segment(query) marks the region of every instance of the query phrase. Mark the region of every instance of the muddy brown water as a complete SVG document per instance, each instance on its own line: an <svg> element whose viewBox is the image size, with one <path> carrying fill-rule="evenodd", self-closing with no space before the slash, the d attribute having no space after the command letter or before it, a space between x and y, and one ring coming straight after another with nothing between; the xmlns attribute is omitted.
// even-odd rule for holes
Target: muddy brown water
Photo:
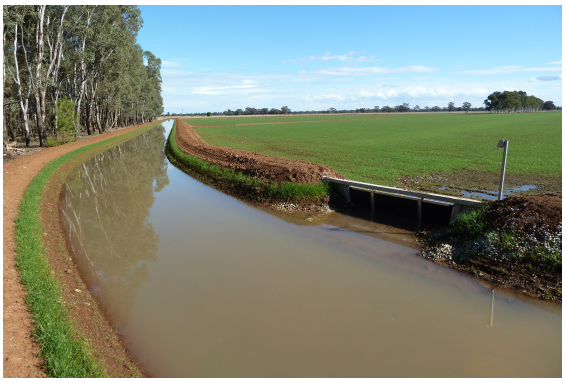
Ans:
<svg viewBox="0 0 566 383"><path fill-rule="evenodd" d="M74 256L89 287L104 308L129 351L151 377L561 377L562 365L561 307L498 291L492 296L489 286L418 257L416 241L409 231L338 213L318 214L293 220L258 209L199 183L169 164L162 150L172 122L168 122L89 161L68 179L62 199L65 225Z"/></svg>

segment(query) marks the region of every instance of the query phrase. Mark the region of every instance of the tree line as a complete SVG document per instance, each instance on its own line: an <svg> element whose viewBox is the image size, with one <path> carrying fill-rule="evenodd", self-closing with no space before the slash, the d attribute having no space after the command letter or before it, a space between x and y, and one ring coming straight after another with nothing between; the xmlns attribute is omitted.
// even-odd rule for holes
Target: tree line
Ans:
<svg viewBox="0 0 566 383"><path fill-rule="evenodd" d="M446 107L435 106L431 106L420 107L418 104L411 108L409 103L402 103L393 107L386 105L381 107L377 105L371 108L343 109L339 110L333 107L322 110L292 111L285 105L281 109L271 108L262 108L258 109L250 107L233 111L230 108L222 112L192 113L167 113L167 115L201 115L215 116L224 115L248 115L289 114L330 114L353 113L396 113L419 112L465 112L474 111L476 112L487 111L494 113L531 112L535 112L543 110L561 110L561 106L556 106L553 101L544 101L534 96L529 96L523 91L506 91L502 92L496 91L489 95L484 102L484 106L475 107L469 102L465 102L460 106L456 106L454 102L448 102Z"/></svg>
<svg viewBox="0 0 566 383"><path fill-rule="evenodd" d="M545 101L532 95L528 96L525 91L506 91L502 92L496 91L489 95L484 102L487 110L496 113L534 112L545 110L553 110L557 108L552 101Z"/></svg>
<svg viewBox="0 0 566 383"><path fill-rule="evenodd" d="M38 139L41 146L72 140L82 131L89 135L95 132L102 133L108 129L152 121L163 113L163 101L161 95L161 61L148 51L144 51L135 41L143 22L140 10L133 5L3 5L3 77L4 83L3 138L5 147L9 140L24 139L28 146L32 136Z"/></svg>
<svg viewBox="0 0 566 383"><path fill-rule="evenodd" d="M417 112L466 111L484 111L485 107L472 108L472 104L465 101L461 107L456 107L453 102L449 102L447 107L434 106L432 107L427 106L422 108L418 105L411 108L409 103L404 103L391 107L387 105L382 107L376 106L372 108L343 109L339 110L333 107L323 110L292 111L288 106L284 106L279 109L275 108L259 108L247 107L244 109L239 108L235 110L228 109L222 112L176 113L167 113L166 116L180 116L184 115L203 116L218 116L223 115L227 116L240 115L262 115L285 114L329 114L352 113L396 113Z"/></svg>

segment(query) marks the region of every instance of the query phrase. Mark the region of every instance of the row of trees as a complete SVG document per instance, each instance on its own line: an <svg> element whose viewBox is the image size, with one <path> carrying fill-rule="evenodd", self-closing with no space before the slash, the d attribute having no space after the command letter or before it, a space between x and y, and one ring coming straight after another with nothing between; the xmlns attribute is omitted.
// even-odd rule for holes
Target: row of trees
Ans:
<svg viewBox="0 0 566 383"><path fill-rule="evenodd" d="M228 115L256 115L279 114L287 114L292 113L288 106L284 106L280 109L272 108L264 108L258 109L250 107L246 107L244 110L240 109L236 109L235 111L228 109L221 114Z"/></svg>
<svg viewBox="0 0 566 383"><path fill-rule="evenodd" d="M499 113L503 112L507 113L522 112L535 112L543 110L545 106L545 102L541 99L534 96L529 96L523 91L506 91L502 92L496 91L489 95L484 102L487 110L495 113ZM549 102L554 105L552 101Z"/></svg>
<svg viewBox="0 0 566 383"><path fill-rule="evenodd" d="M37 135L41 146L45 145L48 136L55 138L70 132L75 137L81 130L90 135L96 131L100 133L115 127L132 125L151 121L163 113L163 101L161 95L161 61L148 51L144 51L136 42L136 36L143 23L140 10L133 5L3 5L3 29L4 129L3 134L4 144L21 136L29 145L31 135Z"/></svg>
<svg viewBox="0 0 566 383"><path fill-rule="evenodd" d="M447 107L434 106L432 107L427 106L422 108L418 105L411 108L407 102L393 107L387 106L380 107L376 106L372 108L342 109L339 110L333 107L323 110L292 111L285 106L280 109L272 108L273 109L266 108L258 109L252 108L238 109L235 111L228 109L223 112L191 113L167 113L166 116L181 116L185 115L198 116L244 115L252 115L257 114L261 115L276 114L334 114L357 113L395 113L418 112L448 112L457 111L461 112L474 111L485 111L484 107L473 108L470 102L466 102L460 107L456 107L450 102Z"/></svg>

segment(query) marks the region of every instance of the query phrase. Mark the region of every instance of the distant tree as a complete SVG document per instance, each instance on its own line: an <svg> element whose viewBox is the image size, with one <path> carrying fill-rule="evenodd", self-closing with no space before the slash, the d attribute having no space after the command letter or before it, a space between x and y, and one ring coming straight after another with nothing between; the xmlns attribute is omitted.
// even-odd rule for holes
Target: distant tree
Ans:
<svg viewBox="0 0 566 383"><path fill-rule="evenodd" d="M207 116L210 117L211 117L212 113L211 112L207 112Z"/></svg>
<svg viewBox="0 0 566 383"><path fill-rule="evenodd" d="M396 111L392 108L386 105L387 106L382 107L381 110L383 112L388 113Z"/></svg>
<svg viewBox="0 0 566 383"><path fill-rule="evenodd" d="M257 110L256 108L246 107L245 110L245 114L248 115L253 115L257 114Z"/></svg>
<svg viewBox="0 0 566 383"><path fill-rule="evenodd" d="M241 109L237 109L235 112L236 115L243 115L244 113L245 112Z"/></svg>
<svg viewBox="0 0 566 383"><path fill-rule="evenodd" d="M271 108L273 109L270 109L269 114L281 114L281 110L275 108Z"/></svg>
<svg viewBox="0 0 566 383"><path fill-rule="evenodd" d="M502 92L496 91L489 95L484 102L485 105L485 109L493 113L508 112L506 113L517 112L535 112L541 110L544 105L544 101L534 96L529 96L523 91L506 91Z"/></svg>
<svg viewBox="0 0 566 383"><path fill-rule="evenodd" d="M283 106L281 109L281 113L286 114L290 113L292 111L287 107L289 106Z"/></svg>
<svg viewBox="0 0 566 383"><path fill-rule="evenodd" d="M449 102L448 105L448 111L451 112L455 110L456 109L454 103L455 102Z"/></svg>
<svg viewBox="0 0 566 383"><path fill-rule="evenodd" d="M442 109L438 106L433 106L432 109L434 112L437 112L441 110Z"/></svg>
<svg viewBox="0 0 566 383"><path fill-rule="evenodd" d="M542 109L545 110L555 110L556 108L556 107L553 101L548 101L544 102Z"/></svg>
<svg viewBox="0 0 566 383"><path fill-rule="evenodd" d="M377 104L375 107L374 105L374 110L375 112L379 112L380 110L379 106Z"/></svg>
<svg viewBox="0 0 566 383"><path fill-rule="evenodd" d="M467 102L464 102L462 106L462 109L466 112L468 112L471 108L471 103Z"/></svg>
<svg viewBox="0 0 566 383"><path fill-rule="evenodd" d="M336 109L332 107L328 109L328 112L331 113L336 113Z"/></svg>
<svg viewBox="0 0 566 383"><path fill-rule="evenodd" d="M430 107L429 106L425 106L424 110L427 112L431 111L430 110Z"/></svg>
<svg viewBox="0 0 566 383"><path fill-rule="evenodd" d="M414 105L416 106L412 109L415 111L420 111L420 106L418 105Z"/></svg>

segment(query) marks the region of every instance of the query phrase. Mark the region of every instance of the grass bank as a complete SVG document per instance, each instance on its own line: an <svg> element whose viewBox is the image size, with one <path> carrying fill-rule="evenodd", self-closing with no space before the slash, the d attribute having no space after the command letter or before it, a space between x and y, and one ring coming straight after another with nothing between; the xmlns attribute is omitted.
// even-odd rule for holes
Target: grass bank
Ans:
<svg viewBox="0 0 566 383"><path fill-rule="evenodd" d="M325 183L311 184L287 182L277 183L270 183L238 172L230 168L215 165L183 152L179 149L175 140L176 125L174 125L168 138L166 146L166 154L170 161L176 166L197 179L235 196L252 202L261 203L293 202L303 204L321 204L330 197L330 186Z"/></svg>
<svg viewBox="0 0 566 383"><path fill-rule="evenodd" d="M255 125L207 127L195 128L199 135L209 144L232 147L270 155L309 161L329 166L349 178L360 181L402 187L399 183L399 176L417 177L437 173L453 174L465 169L472 171L500 173L502 152L495 149L499 140L506 139L510 141L507 165L507 175L534 175L559 178L562 173L561 163L562 159L562 113L478 114L460 114L439 114L375 115L365 119L348 120L341 116L342 121L319 120L315 122L305 122L305 116L279 118L287 122L296 121L292 124L268 124L268 118L226 119L185 119L195 125L235 123L256 123Z"/></svg>
<svg viewBox="0 0 566 383"><path fill-rule="evenodd" d="M16 252L17 256L16 264L20 272L20 279L27 292L25 299L31 313L34 326L34 337L40 345L40 355L45 362L44 366L48 377L105 377L102 365L92 357L92 350L87 339L80 334L70 317L61 292L61 287L56 276L52 272L46 256L46 247L43 239L44 229L41 219L42 196L44 188L61 167L71 161L80 159L76 166L104 150L117 145L140 134L159 123L158 122L126 134L80 148L49 163L28 185L18 209L15 230Z"/></svg>

